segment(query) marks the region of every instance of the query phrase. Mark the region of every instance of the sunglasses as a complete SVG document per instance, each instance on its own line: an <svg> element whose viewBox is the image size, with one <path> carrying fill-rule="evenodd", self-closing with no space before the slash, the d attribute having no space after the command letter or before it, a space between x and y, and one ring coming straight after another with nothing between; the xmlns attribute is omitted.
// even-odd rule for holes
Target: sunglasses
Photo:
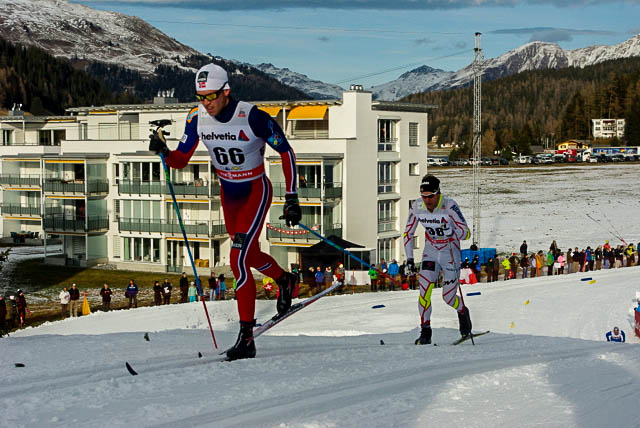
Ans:
<svg viewBox="0 0 640 428"><path fill-rule="evenodd" d="M436 197L440 194L438 193L433 193L431 194L426 194L428 195L422 194L421 193L421 197L427 199L431 199Z"/></svg>
<svg viewBox="0 0 640 428"><path fill-rule="evenodd" d="M198 101L205 101L205 100L209 101L213 101L217 99L223 91L224 86L228 83L226 81L222 86L221 88L214 92L206 95L203 95L196 93L195 96Z"/></svg>

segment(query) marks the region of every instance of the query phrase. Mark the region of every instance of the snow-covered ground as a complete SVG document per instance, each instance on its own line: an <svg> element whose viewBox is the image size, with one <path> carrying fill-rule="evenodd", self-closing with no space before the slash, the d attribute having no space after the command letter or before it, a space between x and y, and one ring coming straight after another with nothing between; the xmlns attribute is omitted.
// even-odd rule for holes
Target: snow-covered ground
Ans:
<svg viewBox="0 0 640 428"><path fill-rule="evenodd" d="M607 271L464 286L464 293L479 291L480 296L465 296L476 330L489 329L493 332L457 347L448 345L458 336L456 312L443 303L439 289L434 290L433 339L440 346L416 346L412 344L418 334L417 291L404 291L326 297L287 320L257 340L258 356L253 360L218 362L200 303L95 314L25 329L0 342L0 386L1 426L16 427L92 426L241 427L402 427L406 426L525 427L637 427L640 416L640 339L633 337L632 309L640 266ZM208 303L220 350L233 344L237 330L235 301ZM628 344L606 343L603 335L616 324L627 333ZM263 320L274 312L274 301L258 301L257 318ZM132 377L124 367L127 360L140 375ZM586 276L597 280L592 284L580 280ZM142 337L149 331L149 342Z"/></svg>
<svg viewBox="0 0 640 428"><path fill-rule="evenodd" d="M188 427L446 427L639 427L640 415L640 339L633 336L633 301L639 288L640 266L606 271L464 286L465 301L470 308L475 330L492 330L472 343L448 346L458 336L456 312L442 302L440 289L433 291L433 340L440 346L414 346L418 331L417 290L326 297L287 320L257 339L258 355L254 360L218 362L201 303L144 308L92 315L21 330L0 341L0 427L66 427L74 425L116 427L145 426ZM636 244L640 239L637 223L640 205L633 184L640 169L637 165L529 168L526 174L514 168L486 169L482 214L482 246L512 252L526 239L530 249L546 249L554 238L561 248L619 242L616 235ZM220 351L234 344L238 328L235 301L208 303ZM442 178L442 190L457 199L471 223L471 170L446 169L435 171ZM607 343L603 336L616 325L626 331L628 344ZM275 301L257 301L257 319L262 322L275 312ZM140 375L132 377L124 367L127 360ZM466 295L479 290L480 296Z"/></svg>

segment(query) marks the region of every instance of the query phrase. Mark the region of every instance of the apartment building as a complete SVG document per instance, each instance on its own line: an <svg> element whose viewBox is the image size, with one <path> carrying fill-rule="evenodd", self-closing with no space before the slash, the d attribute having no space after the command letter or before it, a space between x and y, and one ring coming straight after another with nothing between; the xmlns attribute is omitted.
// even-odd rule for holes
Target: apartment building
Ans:
<svg viewBox="0 0 640 428"><path fill-rule="evenodd" d="M147 150L150 121L170 118L168 144L174 149L183 133L185 117L193 104L170 103L159 99L153 104L71 108L66 116L33 117L16 112L0 119L1 142L0 151L1 221L0 234L31 233L46 237L57 236L62 240L64 255L47 255L46 261L54 264L88 266L105 263L124 269L165 272L188 270L189 260L160 160ZM333 235L363 246L370 252L371 260L403 258L401 237L411 198L416 197L421 175L426 172L427 115L433 106L372 100L371 94L356 86L344 92L342 100L322 101L279 101L254 103L280 123L296 153L299 171L299 193L304 223L325 236ZM183 170L171 170L171 178L193 256L199 269L205 274L213 267L227 265L230 241L226 233L220 203L220 184L210 164L208 152L202 147ZM284 265L301 264L301 251L319 242L319 238L299 228L289 228L279 219L284 201L284 180L279 155L267 148L267 172L274 186L274 200L260 245Z"/></svg>
<svg viewBox="0 0 640 428"><path fill-rule="evenodd" d="M624 137L625 119L592 119L592 130L594 138L614 138L612 137L622 138Z"/></svg>

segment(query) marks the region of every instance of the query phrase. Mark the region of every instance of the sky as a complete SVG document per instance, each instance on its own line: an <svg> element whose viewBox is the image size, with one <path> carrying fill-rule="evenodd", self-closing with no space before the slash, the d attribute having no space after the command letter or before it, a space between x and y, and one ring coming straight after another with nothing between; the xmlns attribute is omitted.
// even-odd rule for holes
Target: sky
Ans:
<svg viewBox="0 0 640 428"><path fill-rule="evenodd" d="M595 45L614 45L640 33L640 0L358 0L110 0L71 0L97 9L110 10L140 17L177 40L202 52L253 64L268 63L305 74L312 78L344 86L355 82L368 87L393 80L401 74L423 64L448 71L456 71L473 62L474 34L482 32L481 45L485 58L495 57L528 42L538 40L557 43L566 50Z"/></svg>

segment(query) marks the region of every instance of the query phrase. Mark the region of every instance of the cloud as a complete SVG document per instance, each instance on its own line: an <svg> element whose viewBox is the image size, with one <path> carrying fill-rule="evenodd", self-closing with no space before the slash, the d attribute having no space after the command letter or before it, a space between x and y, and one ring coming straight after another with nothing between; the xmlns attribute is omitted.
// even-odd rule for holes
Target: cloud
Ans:
<svg viewBox="0 0 640 428"><path fill-rule="evenodd" d="M503 29L491 31L488 33L493 34L530 35L529 41L539 41L555 43L569 41L573 40L573 36L586 35L613 35L616 33L609 31L561 28L545 27L532 27L530 28L525 28Z"/></svg>
<svg viewBox="0 0 640 428"><path fill-rule="evenodd" d="M223 10L261 10L308 9L320 8L325 9L343 9L406 10L440 10L485 7L516 6L529 4L540 5L551 5L561 7L579 7L589 5L601 4L603 0L397 0L393 1L383 0L247 0L240 1L234 0L71 0L77 3L89 4L93 3L139 5L158 7L163 6L198 9ZM638 0L613 0L618 3L638 3Z"/></svg>
<svg viewBox="0 0 640 428"><path fill-rule="evenodd" d="M329 42L331 39L329 37L325 36L322 36L318 37L318 40L322 42Z"/></svg>

